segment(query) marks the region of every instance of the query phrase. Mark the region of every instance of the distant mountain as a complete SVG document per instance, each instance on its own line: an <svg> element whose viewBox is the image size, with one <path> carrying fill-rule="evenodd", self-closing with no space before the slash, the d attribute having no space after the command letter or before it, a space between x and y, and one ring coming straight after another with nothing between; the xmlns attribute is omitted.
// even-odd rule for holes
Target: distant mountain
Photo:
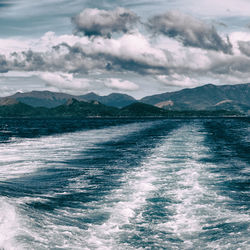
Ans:
<svg viewBox="0 0 250 250"><path fill-rule="evenodd" d="M125 94L115 93L105 96L100 96L94 93L79 96L75 96L63 93L59 93L47 91L34 91L26 93L17 93L11 96L0 98L0 106L4 104L16 104L19 102L34 107L54 108L65 104L69 99L73 99L87 103L92 103L95 101L107 106L119 108L123 108L133 104L131 108L135 107L140 110L140 106L139 102L152 105L170 111L211 111L226 110L239 112L250 115L250 83L245 84L217 86L210 84L195 88L185 89L178 91L149 96L143 98L139 101L130 96ZM130 112L128 109L126 112Z"/></svg>
<svg viewBox="0 0 250 250"><path fill-rule="evenodd" d="M145 97L140 100L141 102L153 105L169 110L220 110L218 109L234 110L244 112L249 111L250 105L250 83L245 84L217 86L212 84L208 84L203 86L190 89L184 89L179 91L173 92L169 92L161 94L149 96Z"/></svg>
<svg viewBox="0 0 250 250"><path fill-rule="evenodd" d="M85 95L79 96L83 101L83 99L86 100L91 101L95 100L100 102L105 105L120 108L124 107L132 103L137 102L137 100L133 98L133 97L126 94L114 93L110 94L106 96L99 96L92 92L93 93L90 93Z"/></svg>
<svg viewBox="0 0 250 250"><path fill-rule="evenodd" d="M21 93L19 92L11 96L7 97L13 100L16 100L28 105L35 107L44 107L51 108L56 107L63 104L67 102L67 100L73 98L80 101L98 101L105 105L120 108L124 107L136 101L133 97L125 94L115 93L105 96L100 96L92 92L85 95L77 96L72 95L63 93L52 92L48 91L31 91L33 92ZM0 98L0 101L4 98Z"/></svg>
<svg viewBox="0 0 250 250"><path fill-rule="evenodd" d="M68 94L46 91L31 91L33 92L21 93L19 92L11 96L9 96L9 98L14 99L28 105L35 107L45 107L49 108L58 106L63 104L69 99L75 97L73 96Z"/></svg>

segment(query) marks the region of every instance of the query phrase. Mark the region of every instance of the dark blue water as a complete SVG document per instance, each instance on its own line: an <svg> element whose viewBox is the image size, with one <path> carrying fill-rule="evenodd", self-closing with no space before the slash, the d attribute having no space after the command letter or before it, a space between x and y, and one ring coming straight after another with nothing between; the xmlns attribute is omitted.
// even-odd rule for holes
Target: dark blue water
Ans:
<svg viewBox="0 0 250 250"><path fill-rule="evenodd" d="M169 119L162 120L94 119L76 120L64 119L39 119L35 120L23 119L18 120L12 119L0 119L0 249L157 249L250 249L249 235L250 217L249 211L250 139L249 119Z"/></svg>

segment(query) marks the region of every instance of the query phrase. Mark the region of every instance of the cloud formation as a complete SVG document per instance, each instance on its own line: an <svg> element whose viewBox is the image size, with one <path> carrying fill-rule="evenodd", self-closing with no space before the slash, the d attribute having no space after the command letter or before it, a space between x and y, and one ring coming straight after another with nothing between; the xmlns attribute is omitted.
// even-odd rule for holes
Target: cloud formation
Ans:
<svg viewBox="0 0 250 250"><path fill-rule="evenodd" d="M250 41L244 42L246 41L239 41L238 43L239 49L241 52L243 54L249 57L250 57Z"/></svg>
<svg viewBox="0 0 250 250"><path fill-rule="evenodd" d="M198 81L193 78L190 77L185 75L174 73L170 75L160 75L156 76L156 79L168 86L174 86L187 87L191 87L199 85Z"/></svg>
<svg viewBox="0 0 250 250"><path fill-rule="evenodd" d="M214 27L207 24L199 20L187 15L183 14L179 12L175 12L171 11L164 14L154 16L148 20L147 25L148 29L155 34L162 34L175 39L179 40L185 46L194 47L209 50L220 51L226 54L232 54L232 46L230 42L228 36L226 43L219 35Z"/></svg>
<svg viewBox="0 0 250 250"><path fill-rule="evenodd" d="M133 12L129 10L122 8L117 8L114 10L108 10L92 9L88 8L83 10L80 14L72 18L72 21L75 27L76 32L85 34L87 36L100 36L111 37L111 33L126 33L132 29L139 21L139 17Z"/></svg>
<svg viewBox="0 0 250 250"><path fill-rule="evenodd" d="M116 78L110 78L105 81L105 86L106 86L112 89L124 90L131 91L137 90L139 87L139 86L132 82L127 80L124 80Z"/></svg>
<svg viewBox="0 0 250 250"><path fill-rule="evenodd" d="M52 37L51 44L54 45L53 39L61 43L41 51L26 50L11 53L6 60L5 56L0 56L0 68L2 72L13 71L40 71L76 73L87 74L101 72L133 72L139 74L150 74L162 70L167 71L168 57L167 52L156 48L140 33L136 33L132 34L126 34L116 39L111 38L99 37L93 40L90 38L85 39L79 38L69 39L69 37L65 37L65 42L62 42L62 38ZM76 43L67 42L71 40L76 40ZM44 43L48 43L46 39Z"/></svg>
<svg viewBox="0 0 250 250"><path fill-rule="evenodd" d="M73 74L64 73L60 72L53 72L55 73L47 72L40 72L38 75L41 79L45 81L50 86L56 87L59 89L79 90L85 89L89 87L89 79L75 78Z"/></svg>
<svg viewBox="0 0 250 250"><path fill-rule="evenodd" d="M112 88L131 90L135 90L136 86L129 84L126 85L124 81L114 81L109 79L115 79L111 74L128 74L132 73L141 77L146 76L150 76L168 86L193 86L192 82L197 85L199 79L205 76L212 79L220 79L225 82L247 81L250 77L249 71L250 63L250 59L241 54L237 55L233 55L221 53L215 51L181 47L177 51L173 52L167 50L159 47L148 38L139 33L126 34L116 39L112 38L98 37L94 39L84 37L70 36L50 36L52 47L40 51L31 49L12 53L8 56L0 55L0 72L14 71L35 72L39 71L45 73L38 75L51 86L59 87L60 85L66 90L68 85L71 89L87 87L86 80L82 86L77 77L73 79L73 75L79 75L80 78L86 79L87 75L91 75L106 74L108 80L106 86ZM41 47L44 47L43 42L47 45L47 40L41 39Z"/></svg>
<svg viewBox="0 0 250 250"><path fill-rule="evenodd" d="M156 35L163 34L158 40L148 34L135 30L128 32L128 28L122 28L126 23L119 25L113 22L111 17L116 16L117 9L113 11L107 11L91 9L99 17L103 12L108 14L107 19L112 21L103 22L97 19L98 32L91 33L94 38L89 34L81 36L75 34L58 36L52 32L48 32L41 38L28 41L16 41L10 43L8 39L0 40L1 46L5 48L0 56L0 73L20 71L28 74L32 72L50 86L67 91L71 90L88 89L97 82L101 87L105 86L109 88L127 91L135 91L139 88L133 81L143 85L143 79L153 79L154 83L144 83L153 86L157 82L169 86L185 87L199 85L201 78L205 83L214 79L225 83L249 81L250 75L248 70L250 66L250 43L246 41L248 37L242 38L237 35L230 36L235 54L232 54L232 46L230 42L225 42L219 35L213 27L184 14L169 13L152 17L147 24ZM108 35L114 32L123 32L120 34L112 37ZM88 19L89 23L93 26L94 19ZM86 80L89 76L92 82ZM245 40L238 43L238 39ZM106 80L101 76L105 74ZM123 8L123 12L129 12ZM133 79L132 82L126 79Z"/></svg>
<svg viewBox="0 0 250 250"><path fill-rule="evenodd" d="M8 72L8 68L7 61L5 56L0 54L0 73L3 73Z"/></svg>

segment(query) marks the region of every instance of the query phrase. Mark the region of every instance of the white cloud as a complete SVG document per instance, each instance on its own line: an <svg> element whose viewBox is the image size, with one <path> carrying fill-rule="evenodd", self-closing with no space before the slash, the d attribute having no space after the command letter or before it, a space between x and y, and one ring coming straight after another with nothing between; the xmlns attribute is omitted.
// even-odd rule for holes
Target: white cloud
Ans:
<svg viewBox="0 0 250 250"><path fill-rule="evenodd" d="M14 52L20 52L30 50L28 49L38 52L46 52L51 50L53 46L55 46L61 43L66 43L71 46L72 46L77 43L86 44L90 42L88 37L81 37L73 35L60 35L58 36L54 33L56 32L48 31L42 37L34 39L29 38L23 39L19 37L13 38L0 38L0 42L1 54L8 55Z"/></svg>
<svg viewBox="0 0 250 250"><path fill-rule="evenodd" d="M104 74L109 80L105 84L108 88L132 91L139 88L135 83L129 81L125 81L124 75L128 74L128 79L136 75L135 82L140 78L141 84L145 76L149 76L161 82L163 86L177 86L182 87L195 86L199 84L200 79L207 79L211 82L227 83L228 82L239 83L248 80L250 76L249 70L245 68L250 66L250 59L241 53L238 46L238 41L250 41L250 32L234 32L230 34L230 39L233 45L233 49L234 55L226 55L222 53L214 51L208 51L204 49L187 47L178 42L166 37L150 37L135 30L132 34L126 33L119 37L114 37L109 39L105 37L90 38L85 36L65 35L58 36L53 32L48 32L38 39L23 40L19 39L0 39L1 54L3 50L6 60L0 66L0 71L4 72L0 76L7 77L26 77L37 76L48 84L47 86L56 88L62 91L74 91L92 88L95 84L91 84L87 76L91 76L91 83L95 82L99 78Z"/></svg>
<svg viewBox="0 0 250 250"><path fill-rule="evenodd" d="M103 81L105 81L105 83L104 83L106 87L108 87L112 89L124 90L131 91L137 90L139 87L138 85L130 81L120 79L116 78L111 78Z"/></svg>
<svg viewBox="0 0 250 250"><path fill-rule="evenodd" d="M124 71L133 71L137 73L142 73L153 68L166 67L169 61L167 52L155 47L146 36L144 36L138 32L133 34L126 34L119 38L115 39L110 39L99 37L95 39L91 39L87 37L66 36L55 36L53 32L48 32L40 39L35 42L32 41L33 47L30 49L25 48L17 51L13 50L13 54L8 55L3 70L6 71L45 71L55 72L59 71L72 72L79 72L90 73L103 71L107 71L107 65L110 65L113 71L121 70Z"/></svg>
<svg viewBox="0 0 250 250"><path fill-rule="evenodd" d="M121 8L117 8L114 10L102 10L94 8L94 9L87 8L82 11L79 15L75 16L72 20L77 32L82 32L88 36L100 36L98 35L105 36L110 36L114 32L121 32L126 33L132 29L135 24L139 21L139 17L133 12L127 9Z"/></svg>
<svg viewBox="0 0 250 250"><path fill-rule="evenodd" d="M174 86L187 87L191 87L198 86L199 84L199 82L195 79L184 75L180 75L175 73L172 75L160 75L156 77L156 79L168 86Z"/></svg>
<svg viewBox="0 0 250 250"><path fill-rule="evenodd" d="M61 43L66 43L71 46L72 46L77 43L86 44L90 43L89 42L89 38L84 36L82 37L81 37L74 35L60 35L58 36L54 33L56 32L48 31L50 32L46 32L40 39L36 40L37 41L33 43L35 49L39 51L45 51L51 49L52 47L57 45Z"/></svg>
<svg viewBox="0 0 250 250"><path fill-rule="evenodd" d="M90 40L88 44L82 44L78 43L77 45L88 55L101 54L110 55L118 59L122 59L128 61L132 61L140 63L147 64L153 66L165 66L167 63L167 58L165 53L160 49L154 48L151 44L149 40L144 36L138 32L133 34L126 34L121 37L117 39L108 39L100 37L93 40Z"/></svg>
<svg viewBox="0 0 250 250"><path fill-rule="evenodd" d="M18 91L14 88L13 88L6 86L2 86L1 79L0 82L0 97L5 97L13 94L17 92Z"/></svg>
<svg viewBox="0 0 250 250"><path fill-rule="evenodd" d="M41 79L48 83L49 86L53 86L59 89L74 90L83 90L89 87L89 80L87 79L79 78L75 78L72 74L57 72L53 73L49 72L40 72L38 75Z"/></svg>
<svg viewBox="0 0 250 250"><path fill-rule="evenodd" d="M21 52L21 51L29 49L34 41L33 39L24 40L19 38L6 38L4 39L0 39L0 42L1 54L7 55L13 52Z"/></svg>
<svg viewBox="0 0 250 250"><path fill-rule="evenodd" d="M0 77L16 77L25 78L37 75L37 73L36 72L32 72L16 71L11 71L4 73L0 73Z"/></svg>

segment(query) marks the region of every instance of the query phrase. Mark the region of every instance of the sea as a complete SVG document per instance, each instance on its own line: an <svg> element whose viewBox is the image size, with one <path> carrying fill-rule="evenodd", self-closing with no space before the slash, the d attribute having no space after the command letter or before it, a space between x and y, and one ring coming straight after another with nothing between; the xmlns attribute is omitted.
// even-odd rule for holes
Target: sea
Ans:
<svg viewBox="0 0 250 250"><path fill-rule="evenodd" d="M189 119L105 119L98 118L80 119L27 119L0 119L0 250L45 249L111 249L115 250L138 249L250 249L250 200L249 196L250 184L250 118L211 118Z"/></svg>

